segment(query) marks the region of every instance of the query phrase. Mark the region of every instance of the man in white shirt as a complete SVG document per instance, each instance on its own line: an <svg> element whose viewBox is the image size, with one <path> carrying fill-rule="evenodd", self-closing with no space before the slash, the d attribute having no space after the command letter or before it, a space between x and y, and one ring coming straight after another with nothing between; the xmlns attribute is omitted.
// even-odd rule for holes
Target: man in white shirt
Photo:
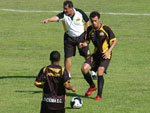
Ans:
<svg viewBox="0 0 150 113"><path fill-rule="evenodd" d="M81 9L73 8L73 3L70 1L65 1L63 5L64 11L55 16L49 18L42 21L44 22L41 23L46 24L47 22L51 22L62 21L64 28L65 31L64 36L64 45L65 63L65 67L67 70L69 74L69 75L71 79L71 74L70 76L71 70L71 64L72 66L71 60L72 56L75 56L76 51L76 47L78 48L80 55L87 59L90 55L89 47L88 46L83 48L79 48L79 43L84 42L85 40L85 31L89 25L89 20L87 16Z"/></svg>

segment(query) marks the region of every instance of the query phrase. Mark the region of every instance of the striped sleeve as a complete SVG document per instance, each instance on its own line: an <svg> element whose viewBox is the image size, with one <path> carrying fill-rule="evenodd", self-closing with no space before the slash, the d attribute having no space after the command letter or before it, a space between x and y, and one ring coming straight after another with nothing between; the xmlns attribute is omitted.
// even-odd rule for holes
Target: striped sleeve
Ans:
<svg viewBox="0 0 150 113"><path fill-rule="evenodd" d="M65 18L64 17L64 12L62 12L56 15L59 19Z"/></svg>
<svg viewBox="0 0 150 113"><path fill-rule="evenodd" d="M46 75L45 74L46 67L45 67L41 69L37 77L36 78L35 83L34 81L35 86L40 87L38 88L43 88L44 87Z"/></svg>
<svg viewBox="0 0 150 113"><path fill-rule="evenodd" d="M88 45L90 43L91 35L90 35L92 28L92 26L89 26L87 29L87 35L86 40L85 40Z"/></svg>
<svg viewBox="0 0 150 113"><path fill-rule="evenodd" d="M110 27L106 26L104 26L104 28L108 34L109 38L110 43L111 42L115 40L116 40L115 34L113 32Z"/></svg>
<svg viewBox="0 0 150 113"><path fill-rule="evenodd" d="M66 69L62 68L63 70L62 74L63 72L63 80L64 86L68 81L69 83L69 74Z"/></svg>

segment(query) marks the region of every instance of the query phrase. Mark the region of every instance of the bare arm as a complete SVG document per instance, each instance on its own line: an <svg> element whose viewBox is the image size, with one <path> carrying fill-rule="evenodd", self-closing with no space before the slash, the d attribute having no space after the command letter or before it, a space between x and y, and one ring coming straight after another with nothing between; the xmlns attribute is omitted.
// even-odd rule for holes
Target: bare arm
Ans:
<svg viewBox="0 0 150 113"><path fill-rule="evenodd" d="M76 91L76 89L73 85L72 87L68 81L65 85L66 89L71 90L74 92Z"/></svg>
<svg viewBox="0 0 150 113"><path fill-rule="evenodd" d="M85 42L82 43L79 43L79 48L85 47L89 45Z"/></svg>
<svg viewBox="0 0 150 113"><path fill-rule="evenodd" d="M43 24L46 24L48 22L55 22L59 20L59 17L55 16L48 18L42 21Z"/></svg>

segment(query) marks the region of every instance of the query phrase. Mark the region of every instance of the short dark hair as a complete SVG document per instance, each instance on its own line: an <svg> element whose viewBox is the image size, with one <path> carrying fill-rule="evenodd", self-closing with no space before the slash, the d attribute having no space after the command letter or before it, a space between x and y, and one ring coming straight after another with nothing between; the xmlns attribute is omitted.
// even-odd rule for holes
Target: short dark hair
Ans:
<svg viewBox="0 0 150 113"><path fill-rule="evenodd" d="M60 60L60 53L57 51L52 51L50 54L50 58L51 62L56 62Z"/></svg>
<svg viewBox="0 0 150 113"><path fill-rule="evenodd" d="M67 0L65 1L64 2L63 6L69 5L68 6L69 8L73 8L73 4L72 1Z"/></svg>
<svg viewBox="0 0 150 113"><path fill-rule="evenodd" d="M100 13L96 11L94 11L90 13L90 19L95 17L98 16L96 17L100 18Z"/></svg>

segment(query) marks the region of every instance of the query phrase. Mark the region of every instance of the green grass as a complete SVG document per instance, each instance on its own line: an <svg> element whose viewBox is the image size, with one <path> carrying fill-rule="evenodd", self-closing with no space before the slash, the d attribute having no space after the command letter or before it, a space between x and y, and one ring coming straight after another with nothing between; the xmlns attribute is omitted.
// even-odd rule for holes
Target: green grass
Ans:
<svg viewBox="0 0 150 113"><path fill-rule="evenodd" d="M76 57L72 57L72 77L71 84L77 87L77 93L72 93L71 91L67 91L66 109L66 113L138 113L149 113L150 111L149 105L150 101L150 79L149 75L150 71L150 58L149 54L150 50L150 35L149 30L150 22L149 24L150 16L138 16L116 15L101 14L101 22L110 26L113 30L118 40L117 45L113 51L113 57L108 69L108 73L105 77L105 81L103 93L103 101L95 101L94 99L97 93L96 91L88 98L84 97L84 94L88 87L88 85L85 81L79 69L85 60L77 53ZM63 66L64 57L63 48L63 28L61 23L49 23L44 25L40 22L44 19L57 14L57 13L12 12L4 11L0 11L0 58L0 113L38 113L40 110L40 104L42 96L42 91L33 85L35 78L42 67L49 64L49 53L53 50L59 50L61 54L61 65ZM113 0L110 4L110 0L96 0L98 1L90 0L81 0L79 1L73 0L75 7L81 8L85 11L90 12L94 10L101 12L132 13L149 13L150 9L150 1L146 0L125 0L127 1ZM34 10L62 10L62 5L63 1L59 0L54 1L50 0L0 0L0 9ZM70 109L70 99L76 95L81 97L83 100L83 107L80 109Z"/></svg>

